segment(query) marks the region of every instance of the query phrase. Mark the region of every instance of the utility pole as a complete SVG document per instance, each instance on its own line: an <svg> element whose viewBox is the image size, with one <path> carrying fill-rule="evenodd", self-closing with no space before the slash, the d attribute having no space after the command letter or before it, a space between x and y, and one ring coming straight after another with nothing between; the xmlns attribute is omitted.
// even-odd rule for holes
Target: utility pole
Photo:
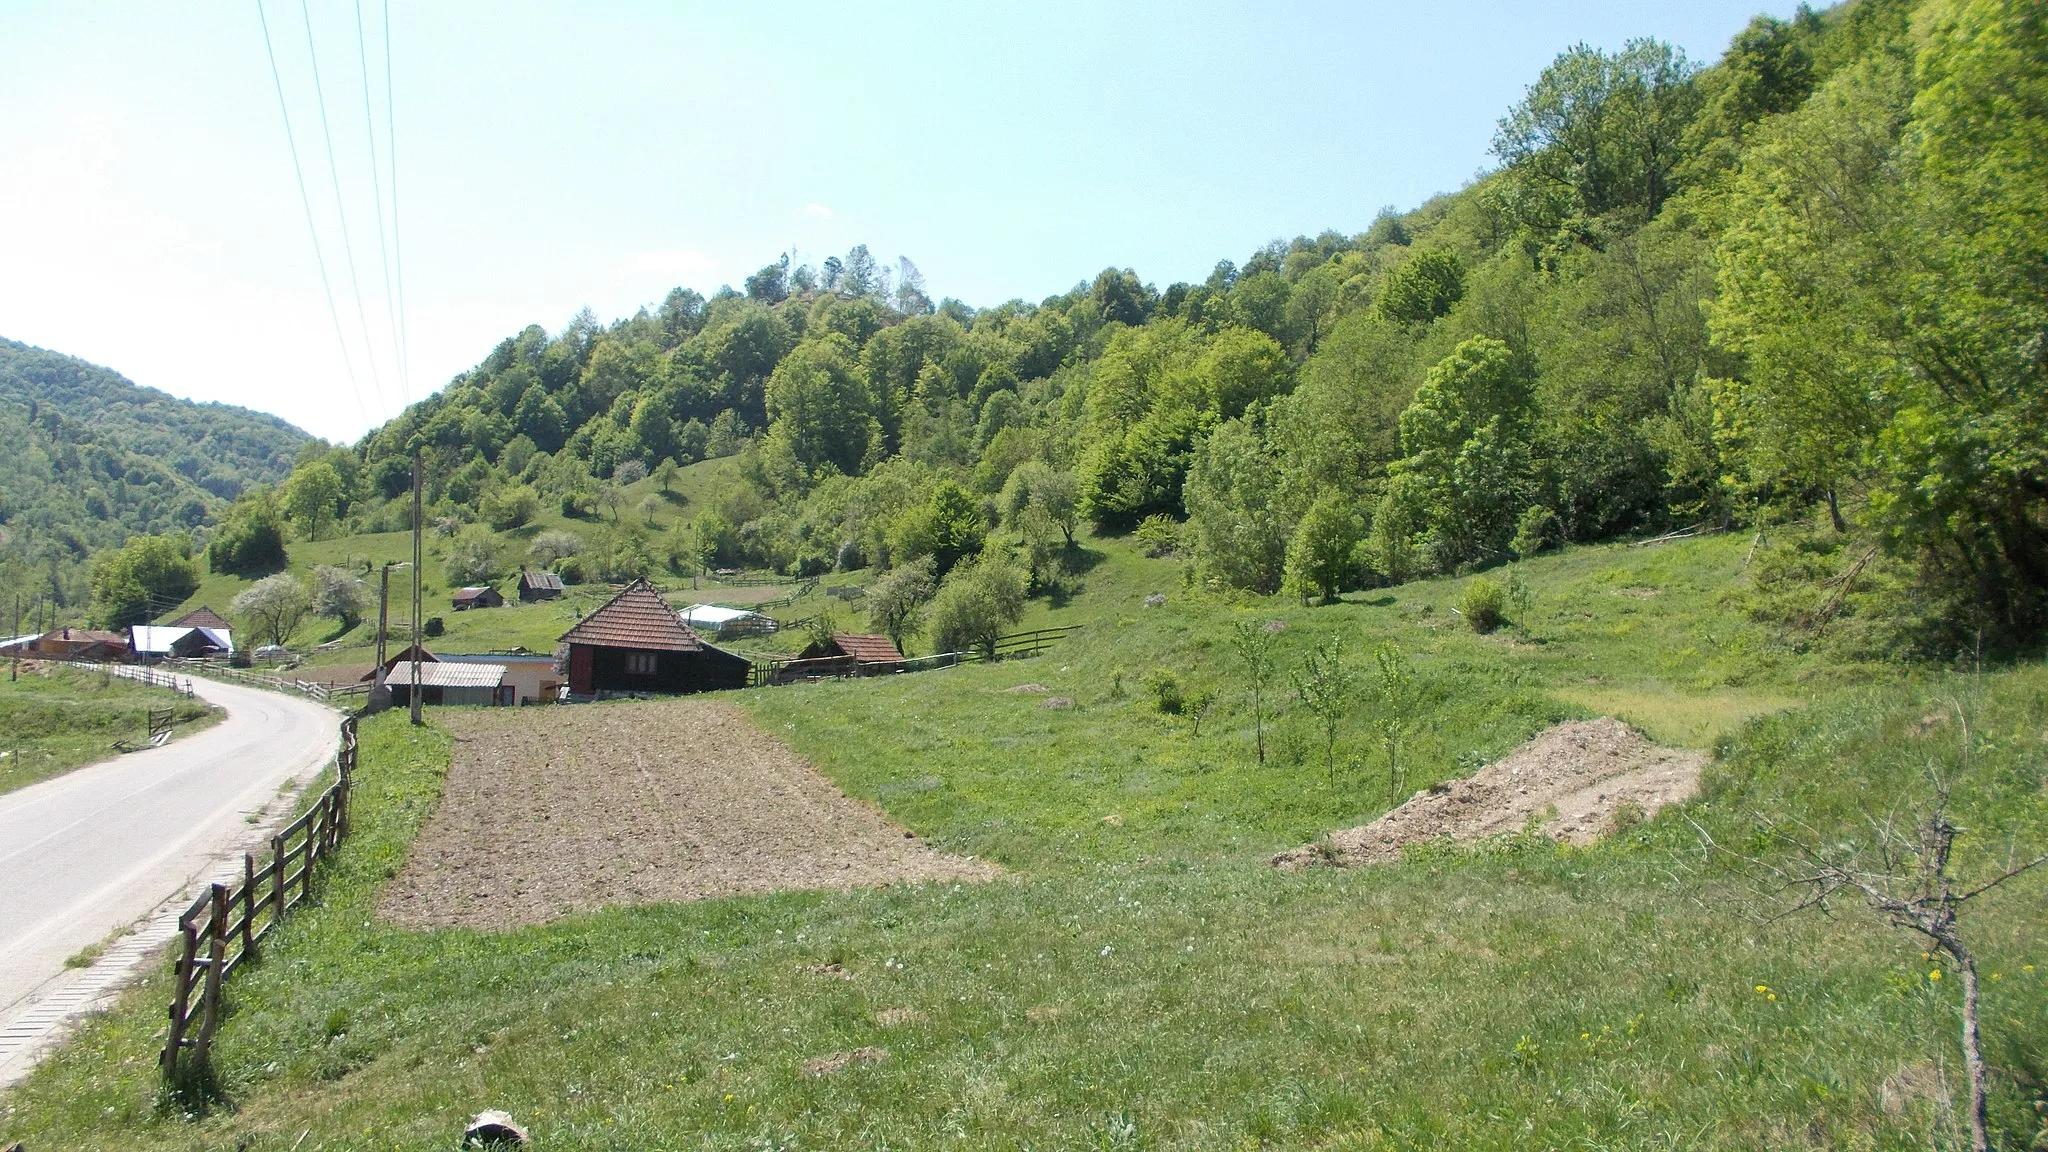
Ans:
<svg viewBox="0 0 2048 1152"><path fill-rule="evenodd" d="M414 726L422 725L422 704L420 648L422 542L422 455L420 447L415 443L412 451L413 489L412 525L413 529L411 639L411 685L409 703L410 721Z"/></svg>
<svg viewBox="0 0 2048 1152"><path fill-rule="evenodd" d="M18 681L18 675L20 650L24 642L20 640L19 626L21 621L21 594L17 592L14 597L13 627L10 636L10 651L11 655L10 672L10 682Z"/></svg>
<svg viewBox="0 0 2048 1152"><path fill-rule="evenodd" d="M386 562L381 571L379 606L376 643L376 670L373 676L373 682L384 674L384 667L387 655L388 602L389 596L389 575L394 562Z"/></svg>

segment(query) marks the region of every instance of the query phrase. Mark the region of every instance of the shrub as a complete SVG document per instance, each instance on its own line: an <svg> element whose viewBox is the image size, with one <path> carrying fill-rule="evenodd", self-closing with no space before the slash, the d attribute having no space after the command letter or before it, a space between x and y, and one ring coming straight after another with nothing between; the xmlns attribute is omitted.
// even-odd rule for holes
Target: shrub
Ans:
<svg viewBox="0 0 2048 1152"><path fill-rule="evenodd" d="M1150 557L1163 557L1171 554L1179 548L1180 526L1169 516L1162 514L1154 514L1146 517L1141 521L1134 533L1136 539Z"/></svg>
<svg viewBox="0 0 2048 1152"><path fill-rule="evenodd" d="M423 635L428 638L434 638L442 636L445 631L445 623L442 617L432 616L425 620L422 629Z"/></svg>
<svg viewBox="0 0 2048 1152"><path fill-rule="evenodd" d="M612 478L621 486L629 486L645 479L649 473L647 465L639 459L628 459L617 464L614 469Z"/></svg>
<svg viewBox="0 0 2048 1152"><path fill-rule="evenodd" d="M1154 696L1157 709L1162 713L1172 715L1182 714L1187 708L1187 695L1179 678L1172 670L1163 667L1154 669L1145 676L1145 687Z"/></svg>
<svg viewBox="0 0 2048 1152"><path fill-rule="evenodd" d="M1475 632L1485 634L1496 630L1504 620L1506 593L1501 584L1489 577L1477 577L1467 583L1460 595L1458 609Z"/></svg>

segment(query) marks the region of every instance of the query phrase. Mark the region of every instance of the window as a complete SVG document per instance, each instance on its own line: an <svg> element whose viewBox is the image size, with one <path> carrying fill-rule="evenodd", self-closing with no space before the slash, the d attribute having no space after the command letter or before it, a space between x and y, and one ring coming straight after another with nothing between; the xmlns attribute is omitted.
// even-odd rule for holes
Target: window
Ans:
<svg viewBox="0 0 2048 1152"><path fill-rule="evenodd" d="M649 651L628 651L625 660L625 673L635 675L654 675L657 670L657 653Z"/></svg>

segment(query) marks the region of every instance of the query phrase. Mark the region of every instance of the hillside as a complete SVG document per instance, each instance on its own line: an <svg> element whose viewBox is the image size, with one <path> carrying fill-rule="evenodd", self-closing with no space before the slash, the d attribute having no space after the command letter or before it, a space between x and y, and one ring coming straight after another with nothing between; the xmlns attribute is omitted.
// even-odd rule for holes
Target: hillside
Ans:
<svg viewBox="0 0 2048 1152"><path fill-rule="evenodd" d="M67 356L0 338L0 440L11 447L0 459L0 569L10 588L34 596L54 591L60 603L83 607L82 562L89 552L118 545L132 534L184 531L199 527L250 486L283 481L310 436L275 417L227 405L191 403L133 383L113 371Z"/></svg>
<svg viewBox="0 0 2048 1152"><path fill-rule="evenodd" d="M1201 582L1318 598L1501 563L1551 547L1689 527L1742 526L1761 536L1757 613L1850 657L1944 658L1980 636L2003 652L2026 651L2048 626L2048 483L2037 447L2048 435L2038 342L2040 219L2028 198L2039 118L1977 115L2012 84L2043 84L2032 26L2005 28L1990 8L1944 24L1933 1L1859 0L1824 12L1754 20L1710 66L1654 40L1563 51L1498 123L1489 173L1409 211L1386 211L1367 229L1277 240L1201 280L1159 287L1114 265L1038 303L935 301L907 257L890 266L862 245L813 267L780 259L708 298L679 288L657 305L608 324L585 311L552 335L535 324L509 336L448 386L347 448L308 462L304 536L406 529L411 450L422 450L429 517L479 539L532 524L544 509L578 521L583 574L608 581L737 565L808 576L933 558L942 577L993 539L1035 588L1058 582L1058 552L1075 527L1176 537ZM637 508L650 472L724 459L732 472L685 520Z"/></svg>
<svg viewBox="0 0 2048 1152"><path fill-rule="evenodd" d="M456 758L479 748L470 719L415 731L398 712L368 723L355 831L322 895L237 981L214 1053L226 1106L189 1117L154 1105L165 977L156 974L11 1095L0 1132L36 1147L286 1147L309 1129L333 1147L444 1148L476 1108L506 1107L547 1146L1292 1148L1533 1147L1926 1147L1952 1124L1955 976L1849 906L1772 925L1743 879L1703 864L1694 824L1740 836L1766 814L1847 838L1863 830L1861 798L1920 804L1929 759L1957 772L1969 870L2048 835L2038 775L2044 680L2038 665L1974 676L1854 666L1788 648L1734 607L1748 541L1726 534L1647 547L1578 547L1525 564L1529 601L1499 633L1478 636L1453 613L1467 580L1418 581L1320 607L1182 588L1179 561L1084 536L1093 567L1028 621L1082 626L1037 659L724 695L756 716L760 746L784 743L936 851L998 864L1002 878L668 902L581 892L589 864L547 876L545 924L420 929L387 916ZM1415 710L1398 796L1471 773L1559 719L1618 714L1667 743L1713 751L1702 799L1585 848L1512 835L1472 850L1430 845L1380 868L1278 871L1269 855L1387 811L1387 761L1371 706L1346 717L1329 776L1314 719L1291 697L1277 703L1260 764L1233 622L1277 620L1283 670L1332 640L1361 673L1382 644L1405 654ZM2038 1132L2035 1050L2048 1004L2039 878L2005 888L1968 914L1987 974L1987 1044L1998 1070L1992 1122L2019 1148ZM496 775L574 794L558 773L608 755L636 780L680 740L673 701L477 714L505 734L495 751L532 769ZM1201 723L1160 709L1161 670L1220 699ZM1972 760L1955 758L1950 708L1985 735ZM505 836L531 838L553 820L495 812Z"/></svg>

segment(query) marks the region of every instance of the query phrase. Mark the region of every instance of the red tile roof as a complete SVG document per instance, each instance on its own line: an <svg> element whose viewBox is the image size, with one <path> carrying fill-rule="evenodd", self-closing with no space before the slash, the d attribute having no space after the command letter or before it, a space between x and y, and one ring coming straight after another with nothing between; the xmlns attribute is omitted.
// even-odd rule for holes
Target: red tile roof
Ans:
<svg viewBox="0 0 2048 1152"><path fill-rule="evenodd" d="M832 641L841 651L861 663L878 662L899 662L906 659L885 635L833 633Z"/></svg>
<svg viewBox="0 0 2048 1152"><path fill-rule="evenodd" d="M166 624L171 627L194 627L220 629L228 629L232 627L231 622L222 617L207 606L202 606Z"/></svg>
<svg viewBox="0 0 2048 1152"><path fill-rule="evenodd" d="M644 578L629 585L610 601L593 612L559 639L572 645L693 652L703 650L705 646L681 621L677 613Z"/></svg>

